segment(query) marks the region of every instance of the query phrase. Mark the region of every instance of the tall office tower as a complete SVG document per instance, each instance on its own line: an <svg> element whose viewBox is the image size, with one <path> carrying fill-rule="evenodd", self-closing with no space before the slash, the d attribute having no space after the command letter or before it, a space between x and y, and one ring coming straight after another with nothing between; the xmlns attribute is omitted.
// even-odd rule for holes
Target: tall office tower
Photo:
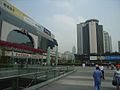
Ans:
<svg viewBox="0 0 120 90"><path fill-rule="evenodd" d="M118 51L120 54L120 41L118 41Z"/></svg>
<svg viewBox="0 0 120 90"><path fill-rule="evenodd" d="M81 24L77 24L77 53L79 54L83 54L83 28L81 27L84 27L84 23L79 23Z"/></svg>
<svg viewBox="0 0 120 90"><path fill-rule="evenodd" d="M72 54L76 54L76 47L74 45L72 48Z"/></svg>
<svg viewBox="0 0 120 90"><path fill-rule="evenodd" d="M98 26L97 33L97 44L98 48L97 49L99 54L105 53L104 52L104 47L103 34L103 26L101 25L96 25Z"/></svg>
<svg viewBox="0 0 120 90"><path fill-rule="evenodd" d="M111 36L109 36L108 32L104 31L103 30L103 34L104 46L104 53L107 52L112 52L112 43Z"/></svg>
<svg viewBox="0 0 120 90"><path fill-rule="evenodd" d="M103 26L98 24L99 22L99 21L95 19L90 19L92 20L87 20L87 21L83 23L77 24L77 54L88 54L93 53L100 54L104 52L103 36Z"/></svg>
<svg viewBox="0 0 120 90"><path fill-rule="evenodd" d="M112 40L110 35L109 37L109 47L111 53L112 51Z"/></svg>

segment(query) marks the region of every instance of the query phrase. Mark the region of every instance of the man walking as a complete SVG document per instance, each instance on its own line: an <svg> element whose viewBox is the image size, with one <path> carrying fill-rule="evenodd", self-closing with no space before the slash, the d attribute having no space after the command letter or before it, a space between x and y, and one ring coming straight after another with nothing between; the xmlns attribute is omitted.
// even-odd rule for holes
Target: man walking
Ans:
<svg viewBox="0 0 120 90"><path fill-rule="evenodd" d="M96 69L93 74L94 82L94 86L95 90L100 90L101 86L101 84L102 72L101 72L99 67L96 67Z"/></svg>
<svg viewBox="0 0 120 90"><path fill-rule="evenodd" d="M101 63L100 69L102 73L102 77L104 81L105 80L104 75L104 67Z"/></svg>

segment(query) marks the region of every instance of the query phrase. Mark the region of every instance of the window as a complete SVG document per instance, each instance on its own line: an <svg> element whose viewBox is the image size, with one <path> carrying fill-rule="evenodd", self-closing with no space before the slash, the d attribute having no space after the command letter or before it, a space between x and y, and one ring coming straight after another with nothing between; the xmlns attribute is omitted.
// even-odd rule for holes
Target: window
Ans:
<svg viewBox="0 0 120 90"><path fill-rule="evenodd" d="M8 36L7 39L8 42L16 43L29 46L32 47L34 47L32 38L29 36L19 31L15 30L13 31L11 31Z"/></svg>

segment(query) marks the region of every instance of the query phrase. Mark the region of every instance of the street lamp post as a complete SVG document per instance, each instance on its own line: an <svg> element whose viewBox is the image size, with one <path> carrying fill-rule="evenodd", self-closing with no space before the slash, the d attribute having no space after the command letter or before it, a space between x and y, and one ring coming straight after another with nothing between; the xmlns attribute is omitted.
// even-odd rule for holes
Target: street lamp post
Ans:
<svg viewBox="0 0 120 90"><path fill-rule="evenodd" d="M55 58L55 64L57 67L58 61L58 47L56 46Z"/></svg>
<svg viewBox="0 0 120 90"><path fill-rule="evenodd" d="M48 47L47 52L47 65L50 66L50 47Z"/></svg>

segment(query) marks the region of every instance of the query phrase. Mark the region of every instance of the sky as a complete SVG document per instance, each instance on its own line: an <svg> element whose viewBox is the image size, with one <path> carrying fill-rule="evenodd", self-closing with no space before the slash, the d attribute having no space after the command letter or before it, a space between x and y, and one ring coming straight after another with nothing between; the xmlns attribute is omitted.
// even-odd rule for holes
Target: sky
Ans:
<svg viewBox="0 0 120 90"><path fill-rule="evenodd" d="M19 9L30 17L37 22L48 29L49 30L54 34L57 41L58 41L59 47L59 52L70 51L72 51L72 47L75 46L77 49L77 24L81 22L84 22L89 19L98 19L100 25L103 25L103 30L107 31L111 37L112 39L112 47L113 51L118 51L118 41L120 41L120 0L8 0L8 1Z"/></svg>

